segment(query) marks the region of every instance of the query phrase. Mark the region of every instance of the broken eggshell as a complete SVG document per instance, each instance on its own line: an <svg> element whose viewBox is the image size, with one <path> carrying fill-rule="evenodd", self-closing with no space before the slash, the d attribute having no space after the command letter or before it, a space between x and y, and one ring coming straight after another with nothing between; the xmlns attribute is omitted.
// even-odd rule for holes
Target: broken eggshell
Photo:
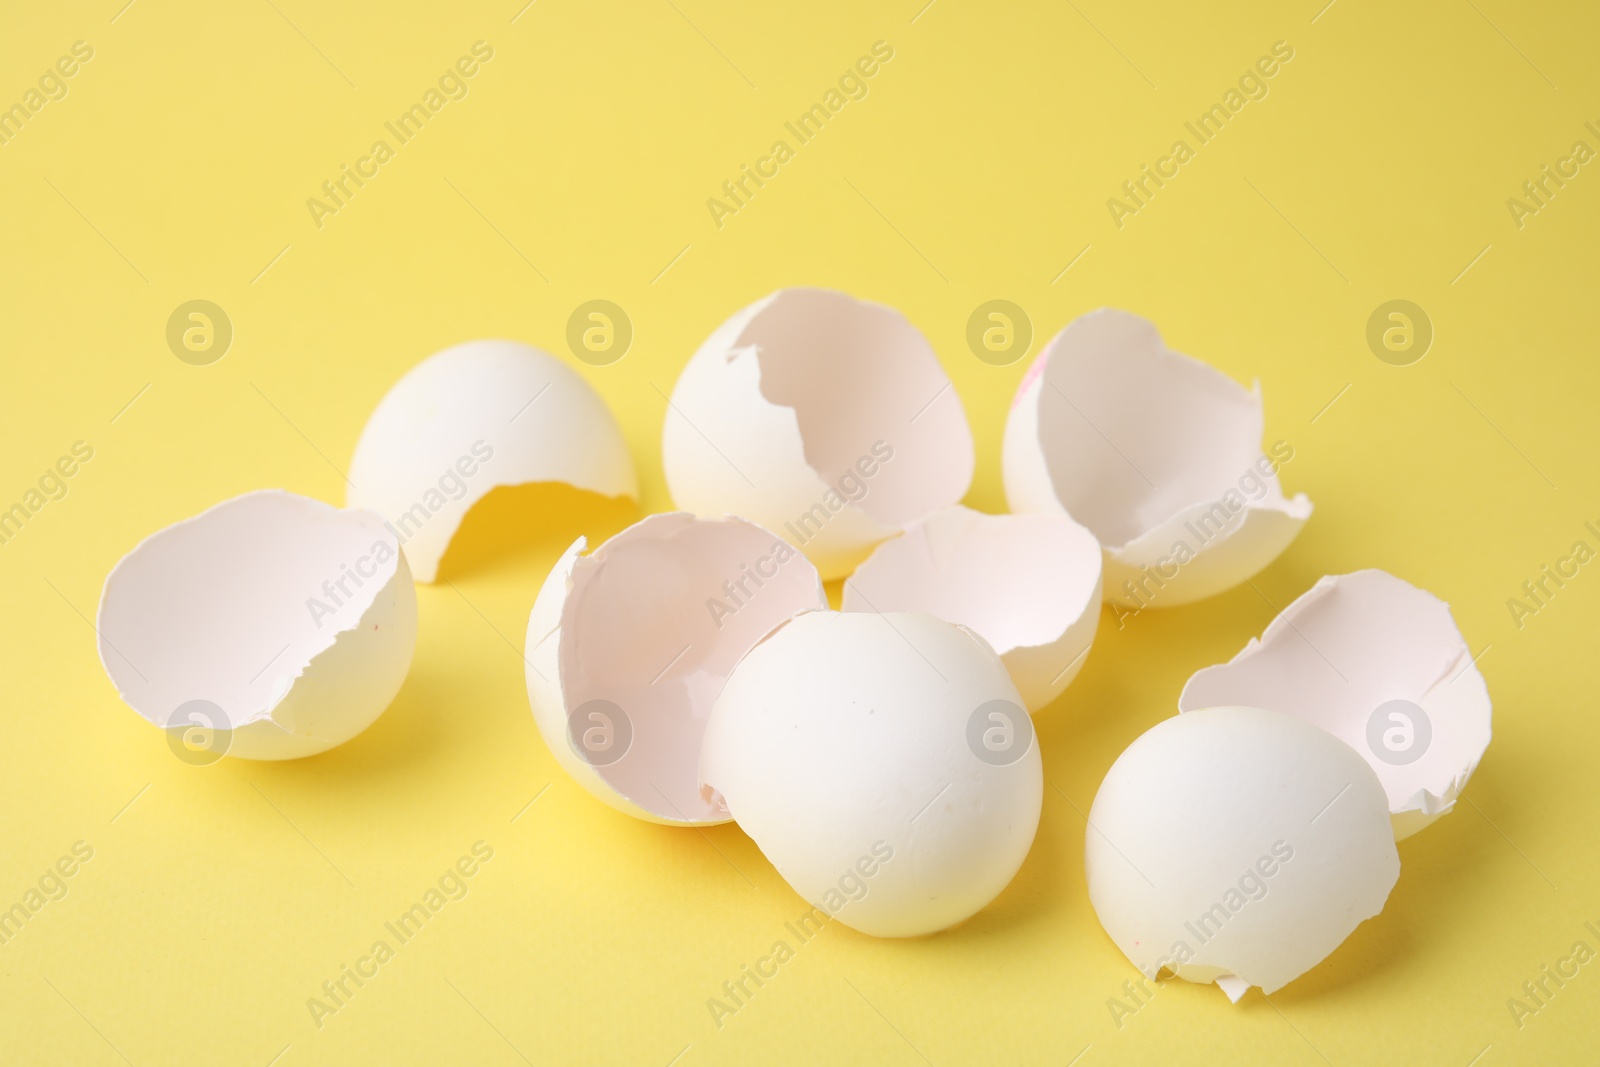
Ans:
<svg viewBox="0 0 1600 1067"><path fill-rule="evenodd" d="M1450 810L1480 761L1491 738L1491 704L1486 684L1445 602L1382 570L1368 570L1324 578L1292 604L1228 663L1205 668L1190 678L1179 699L1180 712L1225 703L1241 703L1292 713L1343 740L1367 759L1387 792L1396 840L1405 839Z"/></svg>
<svg viewBox="0 0 1600 1067"><path fill-rule="evenodd" d="M1101 548L1092 533L1063 514L988 515L957 505L914 523L903 535L881 543L844 583L844 611L921 612L974 629L1001 656L1029 711L1037 711L1063 692L1082 668L1099 623L1101 592Z"/></svg>
<svg viewBox="0 0 1600 1067"><path fill-rule="evenodd" d="M1030 849L1038 824L1042 798L1042 767L1037 740L1011 678L995 652L973 631L921 614L874 614L818 611L796 616L751 650L729 676L705 729L701 773L709 803L721 802L800 896L846 925L874 936L926 935L962 921L989 904L1013 878Z"/></svg>
<svg viewBox="0 0 1600 1067"><path fill-rule="evenodd" d="M1152 322L1124 311L1101 309L1074 320L1048 344L1022 380L1008 417L1003 446L1003 473L1008 502L1014 512L1065 512L1095 533L1105 551L1105 597L1133 608L1179 605L1220 593L1261 571L1291 543L1313 509L1304 493L1287 500L1280 489L1275 468L1293 456L1293 448L1279 441L1270 458L1262 452L1263 414L1259 387L1249 392L1215 369L1166 347Z"/></svg>
<svg viewBox="0 0 1600 1067"><path fill-rule="evenodd" d="M391 703L409 671L417 630L415 590L403 553L381 516L365 510L343 509L281 490L264 490L235 498L151 535L120 560L107 577L97 615L100 661L126 703L150 722L176 732L199 726L206 751L191 753L172 740L180 756L201 763L226 754L253 759L291 759L318 753L356 736Z"/></svg>
<svg viewBox="0 0 1600 1067"><path fill-rule="evenodd" d="M447 546L471 507L496 487L558 481L608 497L638 496L633 463L619 426L602 399L574 370L544 351L509 340L477 340L447 348L413 367L384 395L361 433L351 465L346 503L378 512L393 524L417 581L433 582Z"/></svg>
<svg viewBox="0 0 1600 1067"><path fill-rule="evenodd" d="M675 505L700 514L736 513L766 526L806 553L826 580L843 576L868 555L874 545L929 513L958 501L967 491L974 469L973 439L959 398L925 337L897 311L829 290L798 288L778 291L737 313L714 332L687 363L674 388L663 428L663 466Z"/></svg>
<svg viewBox="0 0 1600 1067"><path fill-rule="evenodd" d="M1379 913L1398 877L1399 865L1382 784L1355 750L1292 714L1247 707L1213 707L1164 720L1134 741L1111 766L1095 797L1086 828L1085 870L1090 899L1103 928L1130 961L1152 980L1165 969L1192 983L1214 982L1236 1003L1252 985L1269 995L1322 961L1363 921Z"/></svg>
<svg viewBox="0 0 1600 1067"><path fill-rule="evenodd" d="M700 796L698 774L702 736L713 701L736 662L768 632L797 613L827 607L818 574L805 557L770 531L737 517L699 518L682 512L652 515L622 531L585 556L586 539L579 537L553 568L536 599L527 628L526 677L533 716L553 756L576 781L601 801L634 817L669 825L707 825L728 821L727 812Z"/></svg>

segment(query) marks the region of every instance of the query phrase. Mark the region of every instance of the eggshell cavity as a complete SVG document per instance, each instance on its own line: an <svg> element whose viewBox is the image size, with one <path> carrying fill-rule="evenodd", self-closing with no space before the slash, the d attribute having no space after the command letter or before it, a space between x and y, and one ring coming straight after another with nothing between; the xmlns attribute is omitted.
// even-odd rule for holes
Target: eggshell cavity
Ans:
<svg viewBox="0 0 1600 1067"><path fill-rule="evenodd" d="M479 340L450 347L423 361L401 378L380 401L360 436L350 470L347 503L377 511L394 525L417 581L432 582L449 542L472 506L495 487L557 481L610 497L638 495L634 466L619 427L599 395L573 370L551 355L526 345L504 340Z"/></svg>
<svg viewBox="0 0 1600 1067"><path fill-rule="evenodd" d="M1208 365L1166 348L1152 322L1125 312L1104 308L1076 319L1048 344L1024 378L1009 414L1003 445L1003 472L1008 501L1015 512L1065 512L1090 529L1105 548L1105 597L1132 607L1179 605L1219 593L1257 573L1289 546L1313 508L1303 493L1286 500L1275 473L1282 454L1268 458L1262 452L1263 414L1259 387L1249 392Z"/></svg>
<svg viewBox="0 0 1600 1067"><path fill-rule="evenodd" d="M827 607L818 574L806 558L769 531L739 518L705 519L682 513L652 515L617 534L584 557L585 538L574 543L553 569L535 601L527 633L526 675L533 715L551 752L572 777L599 799L625 813L657 823L702 825L728 821L727 811L703 798L697 786L701 741L714 699L735 663L770 630L797 613Z"/></svg>
<svg viewBox="0 0 1600 1067"><path fill-rule="evenodd" d="M409 669L416 638L416 597L404 556L381 516L363 510L345 510L280 490L266 490L232 499L148 537L117 564L106 580L98 612L100 660L125 702L151 723L175 730L193 724L178 712L193 701L209 702L222 719L207 725L228 735L213 751L253 759L288 759L310 755L340 744L368 727L395 697Z"/></svg>
<svg viewBox="0 0 1600 1067"><path fill-rule="evenodd" d="M973 442L961 402L926 339L899 312L828 290L786 288L744 309L718 328L687 363L673 391L663 430L663 465L672 496L678 507L702 514L736 513L756 521L803 549L826 579L846 575L878 542L933 511L959 501L970 484L974 465Z"/></svg>
<svg viewBox="0 0 1600 1067"><path fill-rule="evenodd" d="M1001 657L1030 712L1046 706L1066 688L1081 669L1098 626L1101 595L1101 549L1092 533L1062 514L986 515L958 505L916 522L901 536L881 543L844 583L844 611L920 612L974 629Z"/></svg>
<svg viewBox="0 0 1600 1067"><path fill-rule="evenodd" d="M926 615L814 612L796 617L752 649L729 677L706 728L701 772L708 798L720 799L788 883L806 900L852 928L878 936L916 936L963 921L992 901L1011 880L1026 856L1038 825L1042 796L1042 768L1038 746L1016 688L995 652L973 632Z"/></svg>
<svg viewBox="0 0 1600 1067"><path fill-rule="evenodd" d="M1219 707L1194 711L1159 723L1132 743L1110 768L1093 803L1086 831L1085 869L1091 903L1107 933L1133 964L1152 979L1166 968L1189 982L1215 982L1236 1002L1251 985L1271 994L1327 957L1363 921L1381 911L1400 869L1383 786L1358 753L1326 732L1286 713L1246 707Z"/></svg>
<svg viewBox="0 0 1600 1067"><path fill-rule="evenodd" d="M1491 738L1491 704L1486 684L1445 602L1384 571L1368 570L1324 578L1294 602L1228 663L1202 669L1189 680L1179 699L1181 712L1222 703L1242 703L1294 714L1338 737L1366 758L1386 790L1397 840L1411 835L1450 810L1482 757Z"/></svg>

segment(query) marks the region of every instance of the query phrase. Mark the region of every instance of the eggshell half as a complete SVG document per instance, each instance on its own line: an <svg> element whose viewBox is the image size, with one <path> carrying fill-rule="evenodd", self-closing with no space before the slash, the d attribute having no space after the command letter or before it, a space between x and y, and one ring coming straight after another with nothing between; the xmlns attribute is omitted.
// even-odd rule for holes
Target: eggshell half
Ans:
<svg viewBox="0 0 1600 1067"><path fill-rule="evenodd" d="M1246 707L1219 707L1194 711L1159 723L1132 743L1110 768L1093 803L1086 830L1085 868L1090 900L1105 930L1130 961L1151 979L1167 968L1189 982L1215 982L1235 1002L1253 985L1270 994L1321 962L1363 921L1380 912L1400 872L1382 784L1355 750L1299 718L1284 713Z"/></svg>
<svg viewBox="0 0 1600 1067"><path fill-rule="evenodd" d="M737 661L770 630L797 613L827 607L817 572L805 557L768 530L739 518L706 519L683 513L655 514L625 529L584 557L585 538L575 542L555 566L536 599L527 628L526 677L534 718L552 754L569 774L602 802L638 818L670 825L706 825L728 821L727 811L701 797L698 775L701 740L714 699Z"/></svg>
<svg viewBox="0 0 1600 1067"><path fill-rule="evenodd" d="M1365 757L1386 789L1397 841L1406 838L1450 810L1480 761L1491 738L1491 703L1486 684L1445 602L1382 570L1368 570L1324 578L1289 606L1230 662L1201 670L1188 681L1179 699L1180 712L1223 703L1244 703L1297 715L1344 741Z"/></svg>
<svg viewBox="0 0 1600 1067"><path fill-rule="evenodd" d="M971 628L999 653L1030 712L1044 707L1063 692L1083 666L1099 622L1101 593L1101 549L1093 534L1063 514L988 515L957 505L914 523L902 536L881 543L844 583L844 611L920 612Z"/></svg>
<svg viewBox="0 0 1600 1067"><path fill-rule="evenodd" d="M433 582L448 544L471 507L495 487L558 481L606 496L638 496L634 466L618 424L598 394L571 368L542 350L507 340L478 340L445 349L414 367L383 396L360 436L350 470L347 504L379 512L394 525L417 581Z"/></svg>
<svg viewBox="0 0 1600 1067"><path fill-rule="evenodd" d="M844 576L883 539L966 494L974 468L973 442L961 402L925 337L897 311L831 290L783 289L742 310L717 329L687 363L674 389L663 428L663 466L676 506L701 514L737 513L762 524L803 550L826 579Z"/></svg>
<svg viewBox="0 0 1600 1067"><path fill-rule="evenodd" d="M290 759L322 752L359 734L381 714L400 689L412 661L417 625L415 593L404 555L380 515L356 509L344 510L278 489L236 497L146 538L116 565L106 580L98 612L99 652L103 666L128 705L155 725L180 729L179 709L193 701L209 701L221 714L228 737L218 753L253 759Z"/></svg>
<svg viewBox="0 0 1600 1067"><path fill-rule="evenodd" d="M1043 779L1038 744L1016 688L995 652L973 632L926 615L816 612L796 617L754 648L729 677L706 728L701 773L709 796L720 799L788 883L805 899L848 926L875 936L917 936L953 926L985 907L1011 881L1031 846L1040 816Z"/></svg>
<svg viewBox="0 0 1600 1067"><path fill-rule="evenodd" d="M1124 311L1101 309L1074 320L1047 345L1023 379L1009 414L1003 445L1003 472L1008 501L1013 512L1065 512L1095 533L1105 551L1104 591L1106 598L1136 608L1180 605L1222 592L1259 572L1288 546L1313 510L1304 494L1284 498L1273 463L1262 451L1263 415L1259 386L1249 392L1215 369L1165 347L1153 323Z"/></svg>

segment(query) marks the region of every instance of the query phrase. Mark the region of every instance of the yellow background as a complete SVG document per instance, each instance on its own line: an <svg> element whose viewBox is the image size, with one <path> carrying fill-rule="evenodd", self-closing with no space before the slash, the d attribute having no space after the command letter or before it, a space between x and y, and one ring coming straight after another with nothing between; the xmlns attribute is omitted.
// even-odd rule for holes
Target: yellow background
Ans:
<svg viewBox="0 0 1600 1067"><path fill-rule="evenodd" d="M1519 1030L1505 1002L1600 922L1599 671L1600 567L1589 566L1519 630L1505 603L1599 519L1594 338L1600 163L1591 163L1519 230L1505 201L1600 122L1593 5L1472 2L1192 5L902 3L736 4L705 0L368 5L349 11L299 0L10 4L0 34L0 103L19 99L80 38L95 55L0 153L0 501L9 506L80 438L96 455L0 554L4 704L0 906L12 904L79 839L95 856L0 954L0 1057L9 1062L162 1063L1003 1063L1474 1064L1592 1062L1600 1035L1600 962L1592 962ZM1281 478L1318 508L1298 541L1249 588L1103 627L1080 680L1039 720L1048 787L1037 843L1011 888L964 927L917 942L876 941L833 924L718 1030L704 1002L776 941L803 906L739 829L665 830L611 812L562 775L533 727L519 653L532 597L558 551L578 532L611 533L633 510L500 501L471 522L449 586L422 587L416 664L395 705L360 738L313 760L186 767L116 695L97 662L90 623L105 574L142 536L232 495L271 485L342 503L344 470L365 417L400 373L442 346L480 336L514 337L563 355L570 310L597 296L624 306L637 334L621 363L581 370L620 415L642 474L645 511L669 508L658 457L663 398L693 348L732 311L780 286L827 285L901 308L929 337L959 389L978 440L972 506L1000 511L999 442L1008 400L1027 363L984 365L965 346L968 313L994 297L1026 308L1040 344L1080 312L1110 304L1152 317L1173 345L1265 390L1268 435L1296 448ZM1114 756L1174 706L1191 672L1230 656L1320 576L1377 565L1448 598L1495 697L1495 738L1463 805L1401 849L1403 873L1386 909L1319 967L1276 995L1231 1006L1213 989L1172 983L1119 1027L1106 1003L1135 972L1096 925L1082 882L1083 815ZM881 38L895 58L747 207L717 229L704 203ZM305 1003L480 838L495 850L470 887L318 1030ZM1147 207L1117 229L1104 203L1281 39L1295 58ZM495 57L339 214L317 229L304 203L481 38ZM1425 307L1437 336L1421 363L1389 367L1364 342L1368 314L1396 297ZM236 337L220 363L190 367L165 346L168 314L196 297L225 307Z"/></svg>

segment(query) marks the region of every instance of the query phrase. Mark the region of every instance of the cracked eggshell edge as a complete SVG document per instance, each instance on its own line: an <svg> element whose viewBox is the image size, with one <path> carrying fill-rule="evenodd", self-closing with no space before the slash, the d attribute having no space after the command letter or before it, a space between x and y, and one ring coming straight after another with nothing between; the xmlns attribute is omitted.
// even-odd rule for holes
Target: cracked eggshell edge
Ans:
<svg viewBox="0 0 1600 1067"><path fill-rule="evenodd" d="M314 755L342 744L365 730L387 709L403 685L413 659L417 629L417 605L410 572L398 539L386 531L395 550L391 573L374 592L357 620L329 632L321 648L298 667L272 699L246 713L242 721L232 727L227 755L254 760L288 760ZM97 609L97 651L102 666L124 703L150 723L167 730L132 702L112 666L111 656L126 663L126 658L107 642L102 617L119 575L137 555L170 531L202 523L214 512L252 498L275 496L304 501L331 514L366 509L344 509L280 489L266 489L231 498L149 534L119 560L105 580ZM317 715L315 708L328 704L364 709L347 719L338 730L296 729L296 724ZM353 675L386 674L395 680L378 691L382 699L373 697L366 686L349 686ZM366 511L381 522L383 516Z"/></svg>

